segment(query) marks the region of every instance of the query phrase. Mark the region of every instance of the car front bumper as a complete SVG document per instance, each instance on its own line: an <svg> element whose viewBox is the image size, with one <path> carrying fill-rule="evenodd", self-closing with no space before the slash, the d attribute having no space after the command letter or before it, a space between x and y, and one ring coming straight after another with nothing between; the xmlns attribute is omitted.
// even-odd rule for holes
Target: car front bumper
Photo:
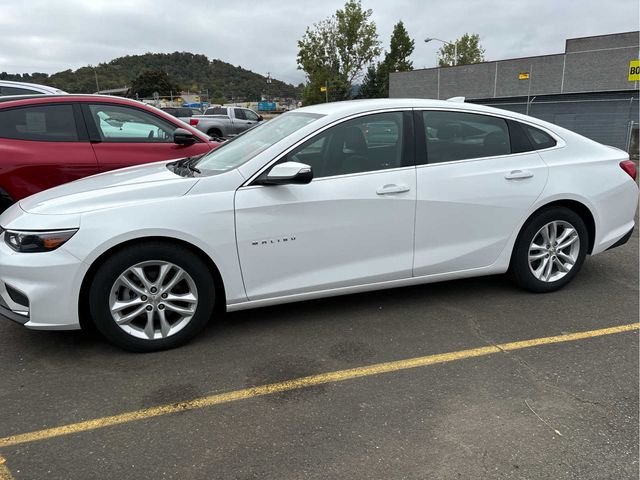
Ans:
<svg viewBox="0 0 640 480"><path fill-rule="evenodd" d="M63 247L51 252L39 253L17 253L7 246L0 234L0 317L11 320L33 329L68 330L80 328L78 308L79 292L82 280L88 268L85 264L68 252Z"/></svg>

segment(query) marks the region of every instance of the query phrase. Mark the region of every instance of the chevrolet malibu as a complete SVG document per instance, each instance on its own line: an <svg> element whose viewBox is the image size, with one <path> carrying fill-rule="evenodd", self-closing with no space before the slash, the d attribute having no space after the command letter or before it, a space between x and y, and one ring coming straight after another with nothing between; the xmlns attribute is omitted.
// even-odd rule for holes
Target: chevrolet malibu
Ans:
<svg viewBox="0 0 640 480"><path fill-rule="evenodd" d="M560 127L516 113L457 102L399 99L384 99L317 105L290 112L247 132L201 156L132 167L89 177L33 195L8 209L0 219L0 315L34 329L76 329L90 321L114 344L133 351L150 351L179 346L196 335L212 317L222 312L357 292L507 272L518 285L533 292L550 292L565 286L578 273L587 255L594 255L624 243L631 235L638 196L635 167L625 152L595 142Z"/></svg>

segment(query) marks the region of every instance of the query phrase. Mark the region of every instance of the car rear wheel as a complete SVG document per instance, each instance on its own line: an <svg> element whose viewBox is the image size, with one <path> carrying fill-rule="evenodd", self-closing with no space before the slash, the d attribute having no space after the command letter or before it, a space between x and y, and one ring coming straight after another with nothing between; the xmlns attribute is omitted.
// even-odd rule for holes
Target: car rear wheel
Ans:
<svg viewBox="0 0 640 480"><path fill-rule="evenodd" d="M214 281L208 269L198 257L187 249L167 243L156 242L148 244L126 247L109 257L97 270L90 289L90 312L97 329L110 341L120 347L131 351L144 352L173 348L183 344L192 338L206 325L212 314L214 303Z"/></svg>
<svg viewBox="0 0 640 480"><path fill-rule="evenodd" d="M563 207L552 207L539 213L524 226L516 242L512 256L510 270L511 277L521 287L534 292L550 292L560 289L570 282L580 269L584 261L588 246L588 233L584 222L580 216L570 209Z"/></svg>

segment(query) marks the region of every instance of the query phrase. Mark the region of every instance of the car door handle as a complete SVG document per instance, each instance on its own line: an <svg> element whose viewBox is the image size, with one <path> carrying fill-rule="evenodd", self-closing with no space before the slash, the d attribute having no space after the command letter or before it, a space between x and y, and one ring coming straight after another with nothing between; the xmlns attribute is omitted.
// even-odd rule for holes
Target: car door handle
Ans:
<svg viewBox="0 0 640 480"><path fill-rule="evenodd" d="M523 170L514 170L504 175L506 180L514 180L525 179L533 177L534 175L531 171Z"/></svg>
<svg viewBox="0 0 640 480"><path fill-rule="evenodd" d="M377 195L383 195L401 193L410 191L410 187L406 185L387 184L380 187L376 190Z"/></svg>

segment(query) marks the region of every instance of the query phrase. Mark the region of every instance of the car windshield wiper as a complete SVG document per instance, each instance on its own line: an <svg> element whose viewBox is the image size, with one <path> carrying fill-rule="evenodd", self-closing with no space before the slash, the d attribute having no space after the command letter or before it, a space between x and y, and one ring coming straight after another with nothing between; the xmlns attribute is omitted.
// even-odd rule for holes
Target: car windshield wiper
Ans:
<svg viewBox="0 0 640 480"><path fill-rule="evenodd" d="M184 170L186 168L189 172L194 173L201 174L201 171L194 165L204 154L194 156L185 158L172 163L174 173L179 175L186 176Z"/></svg>
<svg viewBox="0 0 640 480"><path fill-rule="evenodd" d="M190 160L185 163L185 164L189 170L196 173L201 174L201 171L194 165L195 161L193 161L199 159L199 157L197 158L192 157Z"/></svg>

